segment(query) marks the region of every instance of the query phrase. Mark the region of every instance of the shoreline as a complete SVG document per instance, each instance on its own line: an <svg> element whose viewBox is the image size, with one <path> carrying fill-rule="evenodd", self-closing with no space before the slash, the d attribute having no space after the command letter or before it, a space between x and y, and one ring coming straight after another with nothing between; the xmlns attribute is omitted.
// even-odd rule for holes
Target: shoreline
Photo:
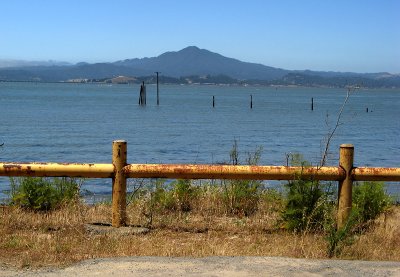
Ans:
<svg viewBox="0 0 400 277"><path fill-rule="evenodd" d="M277 89L282 88L289 88L293 89L298 88L323 89L346 89L346 86L326 86L322 85L310 86L294 85L290 85L268 84L270 85L262 84L244 84L234 83L230 84L220 83L160 83L160 85L165 86L200 86L204 87L208 86L221 87L254 87L273 88ZM118 83L96 82L79 82L57 81L35 81L25 80L27 81L19 80L0 80L0 83L21 83L44 84L60 84L83 85L104 85L111 86L115 85L120 86L139 86L143 82L127 83ZM361 91L366 90L370 91L379 90L387 90L391 91L400 89L400 87L361 87L359 90ZM156 82L152 82L150 83L146 83L146 85L152 85L156 86Z"/></svg>

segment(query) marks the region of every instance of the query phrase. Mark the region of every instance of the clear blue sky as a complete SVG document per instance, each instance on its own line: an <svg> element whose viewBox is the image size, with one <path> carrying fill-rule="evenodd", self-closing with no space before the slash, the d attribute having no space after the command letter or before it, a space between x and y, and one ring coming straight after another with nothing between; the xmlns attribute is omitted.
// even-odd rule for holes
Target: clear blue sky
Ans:
<svg viewBox="0 0 400 277"><path fill-rule="evenodd" d="M107 62L130 58L137 58L157 56L167 51L177 51L187 46L192 45L244 61L255 62L280 68L365 72L376 72L387 71L393 73L400 73L400 0L394 0L245 0L144 0L140 1L130 0L2 0L0 4L0 59L51 60L74 62Z"/></svg>

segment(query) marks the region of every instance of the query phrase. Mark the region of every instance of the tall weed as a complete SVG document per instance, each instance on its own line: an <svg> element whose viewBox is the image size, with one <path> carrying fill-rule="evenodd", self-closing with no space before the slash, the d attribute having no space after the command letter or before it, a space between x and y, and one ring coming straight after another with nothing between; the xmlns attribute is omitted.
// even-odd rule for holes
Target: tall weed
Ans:
<svg viewBox="0 0 400 277"><path fill-rule="evenodd" d="M248 216L257 211L260 198L260 191L262 187L262 182L254 180L228 180L223 182L223 193L222 197L225 208L227 214L234 215ZM245 165L257 165L261 157L262 147L257 147L254 153L247 153L247 157L245 160ZM235 139L230 153L230 163L233 165L240 165L240 153L239 153L237 140Z"/></svg>
<svg viewBox="0 0 400 277"><path fill-rule="evenodd" d="M262 183L257 181L249 180L230 180L224 182L223 195L223 201L227 214L234 215L238 215L247 216L251 215L258 210L258 204L260 197L260 190Z"/></svg>

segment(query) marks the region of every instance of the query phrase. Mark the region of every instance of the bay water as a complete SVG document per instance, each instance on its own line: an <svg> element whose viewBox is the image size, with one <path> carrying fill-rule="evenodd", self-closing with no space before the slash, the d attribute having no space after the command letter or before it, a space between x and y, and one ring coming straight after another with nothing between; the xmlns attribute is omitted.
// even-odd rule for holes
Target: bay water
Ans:
<svg viewBox="0 0 400 277"><path fill-rule="evenodd" d="M319 163L325 143L325 139L335 126L339 112L347 93L347 89L320 88L195 85L160 85L160 106L156 105L156 85L147 85L147 106L138 106L139 85L74 84L58 83L22 83L0 82L0 110L1 114L0 137L0 162L54 162L111 163L111 146L113 140L122 139L128 141L128 163L182 163L209 164L229 162L229 153L235 140L243 163L248 153L253 153L259 147L263 148L260 165L286 165L286 156L291 153L301 153L305 159L315 164ZM400 167L400 90L388 89L366 89L360 88L351 93L330 146L327 165L336 166L338 162L339 145L345 143L355 144L355 166ZM84 182L83 188L97 194L107 194L111 192L111 179L92 179ZM0 180L0 198L6 198L4 192L9 189L9 179L3 176ZM388 183L388 192L398 196L400 189L399 183ZM310 110L312 97L314 101L314 110ZM252 96L253 108L249 107ZM213 108L213 95L216 100Z"/></svg>

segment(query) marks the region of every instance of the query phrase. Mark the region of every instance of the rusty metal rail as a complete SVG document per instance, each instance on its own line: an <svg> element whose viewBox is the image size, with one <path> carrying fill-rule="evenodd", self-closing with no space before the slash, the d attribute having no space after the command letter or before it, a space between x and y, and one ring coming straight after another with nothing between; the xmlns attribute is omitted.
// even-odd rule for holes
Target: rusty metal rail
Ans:
<svg viewBox="0 0 400 277"><path fill-rule="evenodd" d="M339 181L338 198L338 229L345 225L351 210L352 186L353 181L400 181L400 168L380 168L360 167L356 168L353 166L354 146L349 144L340 145L340 158L338 167L300 167L278 166L216 165L164 164L127 164L127 142L119 140L113 142L112 153L112 164L64 163L8 163L0 162L0 176L64 177L103 178L112 178L113 182L112 205L112 225L117 228L126 224L126 178L133 178L209 179L236 179L259 180L292 180L300 178L304 179L334 181Z"/></svg>
<svg viewBox="0 0 400 277"><path fill-rule="evenodd" d="M355 181L400 181L400 168L375 168L361 167L357 167L352 170L352 179Z"/></svg>
<svg viewBox="0 0 400 277"><path fill-rule="evenodd" d="M305 179L320 180L339 181L345 178L345 171L339 167L299 167L277 166L257 166L235 165L202 165L162 164L131 164L126 166L123 170L128 178L144 178L199 179L232 179L255 180L292 180L300 177Z"/></svg>
<svg viewBox="0 0 400 277"><path fill-rule="evenodd" d="M112 178L114 175L114 166L111 164L95 164L73 163L0 163L0 176L22 176L26 177L30 176L41 177L71 177L94 178Z"/></svg>

